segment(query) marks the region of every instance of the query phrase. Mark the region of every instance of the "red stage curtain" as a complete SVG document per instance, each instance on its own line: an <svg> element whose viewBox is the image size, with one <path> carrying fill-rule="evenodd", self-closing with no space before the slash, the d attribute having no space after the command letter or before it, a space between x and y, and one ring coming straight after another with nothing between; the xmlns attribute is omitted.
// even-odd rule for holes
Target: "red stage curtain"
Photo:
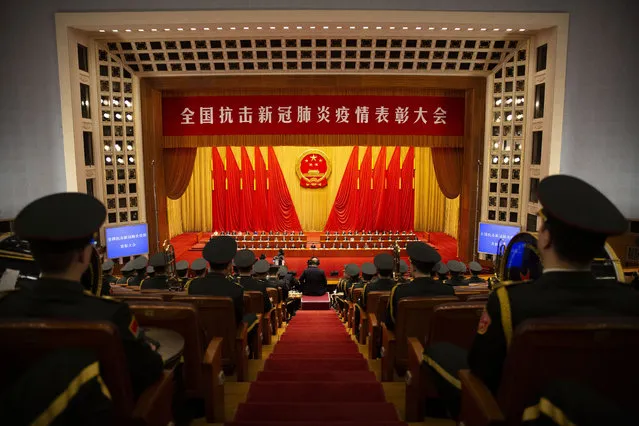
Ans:
<svg viewBox="0 0 639 426"><path fill-rule="evenodd" d="M226 162L227 194L227 227L232 231L239 231L246 228L242 226L241 219L241 211L242 207L240 183L241 178L239 168L236 160L230 147L226 146Z"/></svg>
<svg viewBox="0 0 639 426"><path fill-rule="evenodd" d="M267 169L260 149L257 145L255 148L255 173L256 189L253 195L253 211L256 213L253 218L254 230L263 231L270 230L269 226L267 193L267 176L268 178Z"/></svg>
<svg viewBox="0 0 639 426"><path fill-rule="evenodd" d="M278 162L277 157L273 148L269 145L268 150L268 162L269 166L268 175L269 180L268 197L268 212L270 229L277 231L301 231L301 226L286 183Z"/></svg>
<svg viewBox="0 0 639 426"><path fill-rule="evenodd" d="M355 229L366 231L370 229L368 226L369 221L367 216L361 213L367 210L367 207L371 205L373 196L372 187L372 148L368 146L363 157L359 172L359 191L358 189L359 197L359 211L357 225Z"/></svg>
<svg viewBox="0 0 639 426"><path fill-rule="evenodd" d="M381 205L382 197L385 186L386 153L386 147L381 147L372 175L372 193L371 202L364 210L359 213L367 217L367 223L366 230L377 230L376 225L377 213Z"/></svg>
<svg viewBox="0 0 639 426"><path fill-rule="evenodd" d="M334 204L324 229L333 231L350 230L357 229L359 205L357 186L358 174L358 147L354 146L350 158L348 162L335 199Z"/></svg>
<svg viewBox="0 0 639 426"><path fill-rule="evenodd" d="M242 198L241 209L240 213L241 217L241 230L245 231L255 229L255 226L253 218L253 200L255 176L253 169L246 147L242 146L241 149L241 155L242 173L241 171L242 183L241 194Z"/></svg>
<svg viewBox="0 0 639 426"><path fill-rule="evenodd" d="M415 156L414 151L414 147L410 147L404 160L401 172L400 220L400 230L413 231L414 227L414 176L414 160Z"/></svg>
<svg viewBox="0 0 639 426"><path fill-rule="evenodd" d="M438 183L443 194L449 199L453 199L459 196L461 191L462 174L463 170L463 149L459 148L431 148L433 163Z"/></svg>
<svg viewBox="0 0 639 426"><path fill-rule="evenodd" d="M400 164L401 148L396 146L385 174L385 186L383 191L379 207L376 213L376 223L375 228L379 230L400 230L400 210L401 202L400 187L401 169Z"/></svg>
<svg viewBox="0 0 639 426"><path fill-rule="evenodd" d="M213 182L212 201L212 228L215 230L225 231L229 230L227 226L226 211L226 174L222 160L217 148L213 146L212 151L212 178Z"/></svg>
<svg viewBox="0 0 639 426"><path fill-rule="evenodd" d="M197 148L169 148L163 150L163 159L164 175L167 197L171 199L176 200L180 198L186 190L190 181L196 158Z"/></svg>

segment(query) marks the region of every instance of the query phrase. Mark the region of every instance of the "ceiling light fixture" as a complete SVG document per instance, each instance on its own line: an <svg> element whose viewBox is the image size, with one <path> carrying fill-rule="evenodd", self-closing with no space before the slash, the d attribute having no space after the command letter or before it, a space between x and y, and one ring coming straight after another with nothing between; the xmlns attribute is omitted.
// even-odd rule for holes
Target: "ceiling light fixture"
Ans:
<svg viewBox="0 0 639 426"><path fill-rule="evenodd" d="M460 31L462 29L458 27L457 27L453 29L456 31Z"/></svg>
<svg viewBox="0 0 639 426"><path fill-rule="evenodd" d="M277 28L274 26L270 26L271 31L272 30L275 30Z"/></svg>
<svg viewBox="0 0 639 426"><path fill-rule="evenodd" d="M211 29L208 27L204 27L203 30L208 31Z"/></svg>
<svg viewBox="0 0 639 426"><path fill-rule="evenodd" d="M249 28L250 27L246 26L242 28L245 30L249 30Z"/></svg>
<svg viewBox="0 0 639 426"><path fill-rule="evenodd" d="M152 28L151 30L152 32L156 32L159 30L155 28Z"/></svg>
<svg viewBox="0 0 639 426"><path fill-rule="evenodd" d="M395 30L395 28L396 27L392 26L388 28L391 30Z"/></svg>
<svg viewBox="0 0 639 426"><path fill-rule="evenodd" d="M370 28L367 26L361 27L365 30L368 30Z"/></svg>
<svg viewBox="0 0 639 426"><path fill-rule="evenodd" d="M527 30L523 28L522 28L518 30L521 32L525 32Z"/></svg>
<svg viewBox="0 0 639 426"><path fill-rule="evenodd" d="M473 28L468 28L467 31L472 31L475 29Z"/></svg>
<svg viewBox="0 0 639 426"><path fill-rule="evenodd" d="M295 27L299 30L304 29L302 28L304 27L300 26Z"/></svg>
<svg viewBox="0 0 639 426"><path fill-rule="evenodd" d="M258 30L262 30L264 28L260 26L259 26L255 28Z"/></svg>
<svg viewBox="0 0 639 426"><path fill-rule="evenodd" d="M290 28L288 26L284 26L283 28L284 30L288 30Z"/></svg>
<svg viewBox="0 0 639 426"><path fill-rule="evenodd" d="M402 27L402 30L408 30L408 27Z"/></svg>
<svg viewBox="0 0 639 426"><path fill-rule="evenodd" d="M336 29L342 29L342 26L337 26Z"/></svg>
<svg viewBox="0 0 639 426"><path fill-rule="evenodd" d="M217 27L217 30L223 30L223 27Z"/></svg>
<svg viewBox="0 0 639 426"><path fill-rule="evenodd" d="M113 29L112 32L117 33L118 33L118 30L117 29Z"/></svg>
<svg viewBox="0 0 639 426"><path fill-rule="evenodd" d="M353 26L348 27L352 30L353 30L357 27Z"/></svg>
<svg viewBox="0 0 639 426"><path fill-rule="evenodd" d="M139 30L138 28L138 32L144 32L145 30L140 28Z"/></svg>
<svg viewBox="0 0 639 426"><path fill-rule="evenodd" d="M433 30L435 30L435 27L429 27L428 29L432 31Z"/></svg>
<svg viewBox="0 0 639 426"><path fill-rule="evenodd" d="M164 31L168 32L171 30L169 28L165 28Z"/></svg>
<svg viewBox="0 0 639 426"><path fill-rule="evenodd" d="M130 32L133 30L129 29L125 29L125 32Z"/></svg>
<svg viewBox="0 0 639 426"><path fill-rule="evenodd" d="M383 28L381 26L377 26L376 28L377 30L381 30Z"/></svg>
<svg viewBox="0 0 639 426"><path fill-rule="evenodd" d="M481 28L480 31L485 31L488 29L484 28Z"/></svg>
<svg viewBox="0 0 639 426"><path fill-rule="evenodd" d="M442 26L441 30L445 31L449 29L447 27L443 27Z"/></svg>
<svg viewBox="0 0 639 426"><path fill-rule="evenodd" d="M511 32L514 31L510 28L506 29L507 32Z"/></svg>
<svg viewBox="0 0 639 426"><path fill-rule="evenodd" d="M418 30L422 30L422 27L417 27L414 29Z"/></svg>
<svg viewBox="0 0 639 426"><path fill-rule="evenodd" d="M230 27L230 30L236 30L236 27Z"/></svg>
<svg viewBox="0 0 639 426"><path fill-rule="evenodd" d="M183 28L177 28L178 31L183 31Z"/></svg>
<svg viewBox="0 0 639 426"><path fill-rule="evenodd" d="M198 29L193 27L189 29L192 31L196 31Z"/></svg>
<svg viewBox="0 0 639 426"><path fill-rule="evenodd" d="M100 29L99 31L100 33L104 33L107 31L103 29Z"/></svg>
<svg viewBox="0 0 639 426"><path fill-rule="evenodd" d="M323 30L324 29L326 30L330 28L327 26L323 26Z"/></svg>
<svg viewBox="0 0 639 426"><path fill-rule="evenodd" d="M500 31L500 29L499 28L495 28L495 29L492 30L496 32Z"/></svg>

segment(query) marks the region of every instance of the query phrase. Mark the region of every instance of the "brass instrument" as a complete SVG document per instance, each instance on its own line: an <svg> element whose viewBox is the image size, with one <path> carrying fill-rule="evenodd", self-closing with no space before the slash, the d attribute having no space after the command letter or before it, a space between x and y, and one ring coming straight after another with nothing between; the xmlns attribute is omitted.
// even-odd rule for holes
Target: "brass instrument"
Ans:
<svg viewBox="0 0 639 426"><path fill-rule="evenodd" d="M393 248L393 255L394 261L393 276L396 281L400 279L401 275L400 270L400 254L401 250L397 240L395 242Z"/></svg>
<svg viewBox="0 0 639 426"><path fill-rule="evenodd" d="M166 261L166 265L165 270L168 277L169 288L179 285L180 281L177 276L176 265L176 259L174 246L170 242L169 240L165 240L162 247L162 250L165 256Z"/></svg>

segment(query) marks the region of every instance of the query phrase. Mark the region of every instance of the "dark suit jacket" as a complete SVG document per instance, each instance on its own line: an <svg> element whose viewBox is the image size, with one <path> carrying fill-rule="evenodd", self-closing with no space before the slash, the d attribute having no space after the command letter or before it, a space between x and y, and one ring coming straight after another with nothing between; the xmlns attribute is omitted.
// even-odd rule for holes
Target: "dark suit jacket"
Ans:
<svg viewBox="0 0 639 426"><path fill-rule="evenodd" d="M315 266L311 266L303 272L299 280L301 285L303 295L319 296L326 293L327 285L327 279L324 271Z"/></svg>
<svg viewBox="0 0 639 426"><path fill-rule="evenodd" d="M614 281L596 280L590 271L577 272L547 272L534 282L526 282L497 287L490 295L481 321L486 326L477 333L469 354L468 360L471 370L480 377L491 391L496 392L501 380L502 367L506 357L509 342L506 341L506 333L512 334L520 323L530 318L565 317L578 317L639 316L639 293L632 291L630 286ZM510 321L503 323L499 293L510 309Z"/></svg>
<svg viewBox="0 0 639 426"><path fill-rule="evenodd" d="M242 321L244 309L243 295L244 291L242 287L227 278L224 274L211 273L205 277L192 280L187 291L189 295L201 295L223 297L230 297L233 301L235 312L236 325Z"/></svg>

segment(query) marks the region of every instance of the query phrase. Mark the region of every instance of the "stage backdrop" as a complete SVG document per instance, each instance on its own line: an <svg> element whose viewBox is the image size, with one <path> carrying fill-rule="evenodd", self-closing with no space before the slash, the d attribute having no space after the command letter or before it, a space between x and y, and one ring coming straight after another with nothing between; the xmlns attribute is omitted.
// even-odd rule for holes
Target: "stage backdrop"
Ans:
<svg viewBox="0 0 639 426"><path fill-rule="evenodd" d="M401 169L406 162L410 147L400 147L397 152L399 160L392 158L396 147L311 146L276 146L272 149L286 187L268 191L284 203L287 191L300 227L306 231L323 231L331 214L348 164L353 154L357 156L357 169L362 168L362 163L374 165L381 157L384 163L384 170L388 171L394 160ZM177 200L167 199L169 230L171 237L182 233L216 229L214 217L233 215L238 221L245 220L259 225L270 212L264 212L249 218L243 217L238 204L243 204L242 183L240 178L225 183L226 194L233 193L233 199L240 200L233 203L215 196L216 174L214 159L218 161L218 172L223 167L226 174L241 174L245 168L257 176L259 172L256 166L255 147L236 147L198 148L190 180L183 194ZM412 222L416 231L446 232L456 238L459 219L459 197L447 199L442 192L436 178L431 149L424 147L414 147L413 151L414 159L414 217ZM301 186L297 171L297 162L301 155L310 148L323 151L331 164L332 172L323 188L311 188ZM268 169L272 170L268 147L259 147L259 151ZM360 204L366 200L352 199L347 202ZM405 213L410 209L404 206L401 212ZM294 218L278 219L290 221ZM410 200L405 196L404 201Z"/></svg>

